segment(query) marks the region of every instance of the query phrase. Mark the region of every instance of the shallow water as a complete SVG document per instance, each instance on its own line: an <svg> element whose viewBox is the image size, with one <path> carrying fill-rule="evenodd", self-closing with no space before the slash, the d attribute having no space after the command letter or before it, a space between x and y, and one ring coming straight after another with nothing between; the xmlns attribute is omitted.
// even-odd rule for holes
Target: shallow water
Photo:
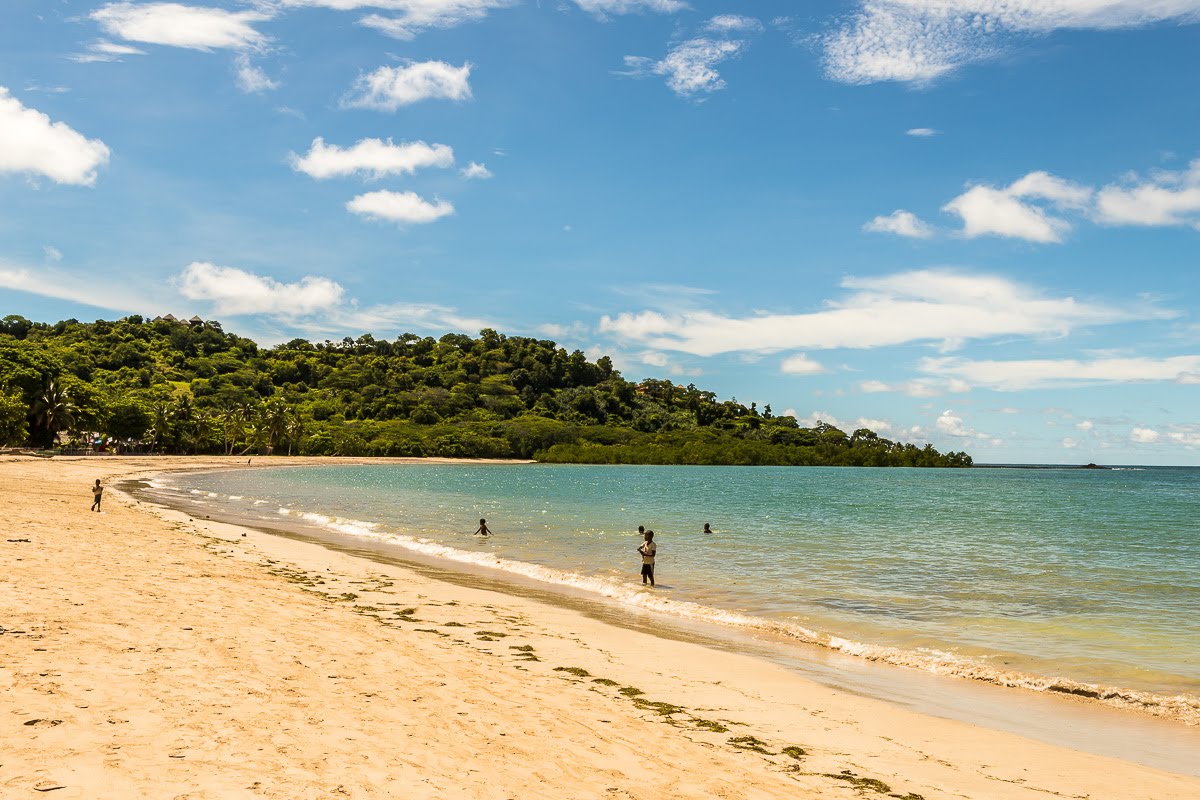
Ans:
<svg viewBox="0 0 1200 800"><path fill-rule="evenodd" d="M179 475L157 481L157 490L263 522L301 521L453 562L482 564L653 611L771 632L877 660L1028 688L1109 696L1107 702L1196 723L1200 713L1200 469L1164 468L1109 470L743 468L442 464L295 468ZM656 530L659 588L648 592L638 584L637 524ZM486 539L471 536L482 515L495 535ZM712 522L714 535L701 534L702 523Z"/></svg>

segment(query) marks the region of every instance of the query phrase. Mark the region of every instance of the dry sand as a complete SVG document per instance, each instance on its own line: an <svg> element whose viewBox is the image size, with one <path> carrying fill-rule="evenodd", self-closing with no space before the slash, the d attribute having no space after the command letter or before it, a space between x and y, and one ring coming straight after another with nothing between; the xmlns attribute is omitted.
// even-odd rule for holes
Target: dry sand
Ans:
<svg viewBox="0 0 1200 800"><path fill-rule="evenodd" d="M1200 780L915 713L824 687L764 661L607 625L564 607L448 583L308 544L149 507L108 490L102 514L89 513L89 483L137 473L235 463L226 459L95 458L46 460L11 457L0 462L0 797L114 798L852 798L1180 798L1200 798Z"/></svg>

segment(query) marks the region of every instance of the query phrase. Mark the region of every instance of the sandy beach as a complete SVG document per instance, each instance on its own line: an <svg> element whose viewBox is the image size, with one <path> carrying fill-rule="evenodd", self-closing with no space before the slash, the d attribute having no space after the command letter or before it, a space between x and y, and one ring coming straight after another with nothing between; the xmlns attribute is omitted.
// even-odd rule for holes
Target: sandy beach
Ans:
<svg viewBox="0 0 1200 800"><path fill-rule="evenodd" d="M0 796L9 797L152 798L798 798L1105 798L1163 800L1200 797L1200 779L910 711L822 685L765 660L614 626L561 605L438 580L398 565L376 563L310 544L157 508L108 489L101 514L88 512L90 483L177 469L237 466L241 460L214 458L30 458L0 457L0 501L4 510L0 557ZM288 464L288 459L261 459L261 466Z"/></svg>

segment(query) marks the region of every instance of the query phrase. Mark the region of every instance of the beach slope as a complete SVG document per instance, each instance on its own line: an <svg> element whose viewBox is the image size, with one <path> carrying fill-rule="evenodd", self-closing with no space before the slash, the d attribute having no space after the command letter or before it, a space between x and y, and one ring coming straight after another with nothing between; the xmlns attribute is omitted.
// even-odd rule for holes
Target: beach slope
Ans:
<svg viewBox="0 0 1200 800"><path fill-rule="evenodd" d="M0 458L0 795L7 797L160 798L849 798L854 796L916 798L1192 798L1200 796L1200 780L1029 741L1016 736L920 715L817 685L766 662L603 624L568 608L431 579L412 571L140 504L109 489L101 513L88 512L91 482L172 469L234 465L231 459L126 458L34 459Z"/></svg>

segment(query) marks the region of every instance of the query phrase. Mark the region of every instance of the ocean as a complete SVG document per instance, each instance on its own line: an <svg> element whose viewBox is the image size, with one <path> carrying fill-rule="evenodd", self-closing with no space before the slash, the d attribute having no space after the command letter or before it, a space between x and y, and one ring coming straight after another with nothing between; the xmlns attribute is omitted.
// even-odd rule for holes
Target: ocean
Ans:
<svg viewBox="0 0 1200 800"><path fill-rule="evenodd" d="M368 539L397 552L509 573L640 610L746 630L864 658L1007 686L1074 694L1192 724L1200 723L1200 468L1129 467L1103 470L991 468L961 470L449 464L384 464L240 470L167 475L152 482L151 494L211 516L230 516L266 527L286 522ZM658 549L655 589L640 584L637 525L655 530ZM494 536L472 536L483 516Z"/></svg>

